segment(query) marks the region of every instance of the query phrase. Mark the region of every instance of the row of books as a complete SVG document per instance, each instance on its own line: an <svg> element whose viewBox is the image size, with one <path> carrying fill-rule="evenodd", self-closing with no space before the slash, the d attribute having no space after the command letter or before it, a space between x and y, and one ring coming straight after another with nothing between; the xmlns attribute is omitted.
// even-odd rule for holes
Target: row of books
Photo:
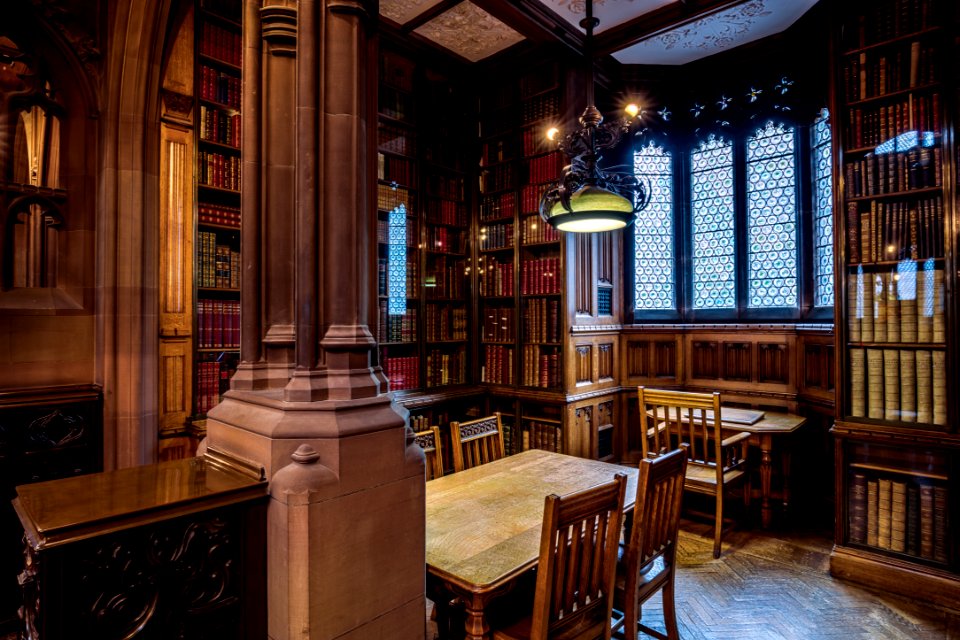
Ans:
<svg viewBox="0 0 960 640"><path fill-rule="evenodd" d="M934 0L878 0L871 3L871 11L865 15L861 14L857 30L848 34L854 39L845 44L850 47L860 48L886 40L906 36L936 26L934 7Z"/></svg>
<svg viewBox="0 0 960 640"><path fill-rule="evenodd" d="M205 414L221 401L221 390L226 388L230 377L235 370L235 364L213 360L201 360L196 363L195 371L196 389L196 410L198 414Z"/></svg>
<svg viewBox="0 0 960 640"><path fill-rule="evenodd" d="M531 156L542 153L545 151L556 148L556 142L549 139L546 134L548 127L542 126L533 126L523 130L522 135L522 148L524 156Z"/></svg>
<svg viewBox="0 0 960 640"><path fill-rule="evenodd" d="M201 298L197 302L197 347L202 348L238 349L240 345L240 300L205 299Z"/></svg>
<svg viewBox="0 0 960 640"><path fill-rule="evenodd" d="M502 164L483 169L480 173L480 189L482 193L490 193L510 189L515 186L515 172L513 168L508 165Z"/></svg>
<svg viewBox="0 0 960 640"><path fill-rule="evenodd" d="M521 294L555 294L561 291L560 257L543 257L524 260L521 265Z"/></svg>
<svg viewBox="0 0 960 640"><path fill-rule="evenodd" d="M481 146L481 153L480 166L488 166L507 161L515 157L516 153L512 139L505 136L505 137L493 140L483 142Z"/></svg>
<svg viewBox="0 0 960 640"><path fill-rule="evenodd" d="M232 289L239 289L241 272L240 253L228 245L217 243L217 233L209 231L198 231L197 236L197 286L205 288Z"/></svg>
<svg viewBox="0 0 960 640"><path fill-rule="evenodd" d="M514 321L515 323L515 308L508 306L485 306L483 313L482 340L488 342L513 342L515 339Z"/></svg>
<svg viewBox="0 0 960 640"><path fill-rule="evenodd" d="M434 252L445 253L465 253L465 244L464 231L454 228L443 226L428 226L427 231L427 248Z"/></svg>
<svg viewBox="0 0 960 640"><path fill-rule="evenodd" d="M542 194L552 185L528 184L523 187L521 191L521 212L525 214L538 212Z"/></svg>
<svg viewBox="0 0 960 640"><path fill-rule="evenodd" d="M485 226L480 228L479 247L481 250L485 250L505 248L510 248L514 246L514 226L512 222L503 222Z"/></svg>
<svg viewBox="0 0 960 640"><path fill-rule="evenodd" d="M241 221L241 210L237 207L231 207L201 203L198 206L198 222L202 224L214 224L239 228Z"/></svg>
<svg viewBox="0 0 960 640"><path fill-rule="evenodd" d="M534 244L559 241L561 236L559 231L542 220L539 215L531 215L523 218L521 222L522 236L522 240L524 244Z"/></svg>
<svg viewBox="0 0 960 640"><path fill-rule="evenodd" d="M413 98L412 94L399 91L387 85L380 87L378 94L379 105L378 110L380 114L399 120L405 121L413 118Z"/></svg>
<svg viewBox="0 0 960 640"><path fill-rule="evenodd" d="M202 22L198 47L200 54L237 66L241 65L242 44L241 33L236 30L228 30L216 24L209 22Z"/></svg>
<svg viewBox="0 0 960 640"><path fill-rule="evenodd" d="M467 223L467 217L465 205L461 202L446 200L428 199L426 210L426 221L430 223L438 223L466 227Z"/></svg>
<svg viewBox="0 0 960 640"><path fill-rule="evenodd" d="M214 142L239 148L241 141L241 117L239 113L230 114L219 108L200 105L200 114L199 132L201 140Z"/></svg>
<svg viewBox="0 0 960 640"><path fill-rule="evenodd" d="M398 241L408 247L417 247L418 241L415 222L411 217L404 216L405 222L402 229L398 228L393 229L395 235L400 237L391 238L391 221L380 219L377 220L377 242L381 244L390 244L394 241Z"/></svg>
<svg viewBox="0 0 960 640"><path fill-rule="evenodd" d="M947 425L946 353L942 350L930 350L850 348L851 416L913 423Z"/></svg>
<svg viewBox="0 0 960 640"><path fill-rule="evenodd" d="M850 542L906 554L940 563L948 563L950 542L948 516L948 490L946 486L899 476L886 477L853 472L849 490L849 534Z"/></svg>
<svg viewBox="0 0 960 640"><path fill-rule="evenodd" d="M560 110L560 98L558 92L551 92L536 96L523 102L520 110L522 123L527 124L552 118L554 119L558 117Z"/></svg>
<svg viewBox="0 0 960 640"><path fill-rule="evenodd" d="M456 176L445 175L438 173L430 173L428 176L428 190L432 196L454 200L463 200L464 196L464 183L463 178Z"/></svg>
<svg viewBox="0 0 960 640"><path fill-rule="evenodd" d="M465 262L461 260L453 260L445 256L441 255L432 257L428 263L424 290L426 299L460 299L464 298L465 270Z"/></svg>
<svg viewBox="0 0 960 640"><path fill-rule="evenodd" d="M485 256L486 260L481 260L479 275L479 287L481 296L514 296L514 267L513 262L501 262L490 256Z"/></svg>
<svg viewBox="0 0 960 640"><path fill-rule="evenodd" d="M532 387L553 388L560 386L560 362L559 347L543 347L539 345L523 345L523 385Z"/></svg>
<svg viewBox="0 0 960 640"><path fill-rule="evenodd" d="M426 308L426 333L428 341L467 340L467 314L466 309L461 307L455 308L445 305L428 304Z"/></svg>
<svg viewBox="0 0 960 640"><path fill-rule="evenodd" d="M943 256L943 231L944 225L942 200L939 196L912 201L886 202L871 201L866 209L856 202L847 202L848 264L865 264L898 260L922 260Z"/></svg>
<svg viewBox="0 0 960 640"><path fill-rule="evenodd" d="M941 130L940 110L940 94L935 92L931 95L920 95L910 94L894 103L851 108L849 114L849 128L847 132L847 144L849 148L876 147L903 134L914 132L939 134Z"/></svg>
<svg viewBox="0 0 960 640"><path fill-rule="evenodd" d="M410 190L404 187L396 185L378 184L377 189L377 209L389 212L402 205L406 211L413 210L413 204Z"/></svg>
<svg viewBox="0 0 960 640"><path fill-rule="evenodd" d="M393 156L388 156L383 153L378 153L378 179L407 186L413 186L415 179L412 160Z"/></svg>
<svg viewBox="0 0 960 640"><path fill-rule="evenodd" d="M388 357L386 348L384 351L384 355L382 367L388 380L391 391L397 391L407 389L413 389L419 387L419 355L395 357Z"/></svg>
<svg viewBox="0 0 960 640"><path fill-rule="evenodd" d="M426 359L426 387L433 387L454 384L462 384L466 382L467 370L466 350L461 348L453 353L435 349L428 352Z"/></svg>
<svg viewBox="0 0 960 640"><path fill-rule="evenodd" d="M197 155L197 178L198 184L234 191L239 191L241 187L241 160L239 156L225 154L214 152L199 151Z"/></svg>
<svg viewBox="0 0 960 640"><path fill-rule="evenodd" d="M528 419L524 421L522 432L522 451L537 449L545 450L558 453L562 451L562 430L561 425L557 424Z"/></svg>
<svg viewBox="0 0 960 640"><path fill-rule="evenodd" d="M504 193L493 196L486 196L481 198L479 210L480 220L485 221L495 220L505 218L512 218L516 213L516 200L515 193Z"/></svg>
<svg viewBox="0 0 960 640"><path fill-rule="evenodd" d="M412 342L416 340L417 317L417 308L408 306L403 314L390 313L388 301L382 299L379 304L379 342Z"/></svg>
<svg viewBox="0 0 960 640"><path fill-rule="evenodd" d="M200 78L199 95L200 99L219 103L235 109L240 109L241 89L241 80L239 75L219 70L205 65L200 65Z"/></svg>
<svg viewBox="0 0 960 640"><path fill-rule="evenodd" d="M412 131L401 127L380 122L378 125L378 149L406 156L413 156L415 153L415 139Z"/></svg>
<svg viewBox="0 0 960 640"><path fill-rule="evenodd" d="M942 174L941 151L939 147L914 147L909 150L901 152L876 154L868 154L860 159L845 163L845 195L849 198L899 193L919 189L942 186Z"/></svg>
<svg viewBox="0 0 960 640"><path fill-rule="evenodd" d="M415 297L419 287L419 271L416 259L408 255L404 267L404 272L401 278L390 281L388 258L378 258L378 295L383 296ZM405 289L401 292L396 289L402 284Z"/></svg>
<svg viewBox="0 0 960 640"><path fill-rule="evenodd" d="M848 278L848 335L850 342L920 344L932 343L941 345L946 339L944 304L944 269L916 269L914 264L905 264L903 270L877 273L859 273Z"/></svg>
<svg viewBox="0 0 960 640"><path fill-rule="evenodd" d="M873 58L863 51L855 58L849 59L843 67L845 94L848 101L861 100L928 84L934 82L938 77L935 68L935 50L932 46L924 45L918 40L901 43L896 51L882 50Z"/></svg>
<svg viewBox="0 0 960 640"><path fill-rule="evenodd" d="M515 380L514 365L514 348L502 345L485 345L484 352L484 360L481 369L481 381L487 383L494 384L513 385Z"/></svg>
<svg viewBox="0 0 960 640"><path fill-rule="evenodd" d="M527 182L538 185L553 181L559 176L565 164L565 159L563 153L556 151L551 153L530 159L527 163ZM526 199L524 199L524 212L532 210L526 208Z"/></svg>
<svg viewBox="0 0 960 640"><path fill-rule="evenodd" d="M560 341L560 327L559 300L555 298L533 298L523 300L523 334L525 342L536 343L556 343Z"/></svg>

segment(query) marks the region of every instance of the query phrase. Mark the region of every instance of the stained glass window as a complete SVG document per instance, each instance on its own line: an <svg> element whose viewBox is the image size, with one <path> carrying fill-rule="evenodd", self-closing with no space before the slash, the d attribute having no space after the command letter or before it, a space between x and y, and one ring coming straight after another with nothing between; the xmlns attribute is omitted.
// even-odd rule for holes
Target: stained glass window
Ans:
<svg viewBox="0 0 960 640"><path fill-rule="evenodd" d="M675 291L673 200L673 163L671 154L660 147L651 143L634 151L634 173L645 182L649 189L649 203L636 220L634 229L635 247L635 310L671 310L676 308Z"/></svg>
<svg viewBox="0 0 960 640"><path fill-rule="evenodd" d="M407 235L407 225L405 204L400 204L388 213L388 219L388 314L393 315L402 315L406 313L406 300L407 296L406 287L407 280L406 267Z"/></svg>
<svg viewBox="0 0 960 640"><path fill-rule="evenodd" d="M735 307L735 269L734 265L735 247L734 223L733 145L729 142L712 135L691 152L691 190L693 269L693 307L697 309L730 309Z"/></svg>
<svg viewBox="0 0 960 640"><path fill-rule="evenodd" d="M833 274L833 231L831 131L828 112L825 108L813 124L813 143L812 147L814 179L814 232L813 236L814 303L814 307L832 307L834 303Z"/></svg>
<svg viewBox="0 0 960 640"><path fill-rule="evenodd" d="M752 308L798 307L798 271L795 148L795 129L769 122L748 139L746 144L747 210L748 306Z"/></svg>

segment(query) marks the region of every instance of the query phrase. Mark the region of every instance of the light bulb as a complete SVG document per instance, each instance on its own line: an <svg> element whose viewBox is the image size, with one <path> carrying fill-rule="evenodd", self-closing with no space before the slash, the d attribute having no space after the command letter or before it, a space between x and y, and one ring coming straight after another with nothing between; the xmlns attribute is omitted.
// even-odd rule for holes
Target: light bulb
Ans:
<svg viewBox="0 0 960 640"><path fill-rule="evenodd" d="M631 103L626 106L624 110L630 118L636 117L640 111L640 109L638 105L634 103Z"/></svg>
<svg viewBox="0 0 960 640"><path fill-rule="evenodd" d="M551 141L555 139L559 132L559 129L556 127L550 127L546 133L546 137Z"/></svg>

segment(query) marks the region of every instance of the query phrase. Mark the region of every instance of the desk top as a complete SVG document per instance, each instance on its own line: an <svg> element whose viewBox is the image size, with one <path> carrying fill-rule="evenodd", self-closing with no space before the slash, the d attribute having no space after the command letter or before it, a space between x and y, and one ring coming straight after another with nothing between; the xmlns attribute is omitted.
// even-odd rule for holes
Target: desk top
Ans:
<svg viewBox="0 0 960 640"><path fill-rule="evenodd" d="M728 421L723 419L726 411L742 411L735 408L727 408L721 407L721 425L723 429L752 433L763 433L782 434L794 432L806 423L807 417L793 414L765 411L763 417L750 425L740 421ZM652 411L647 411L648 416L654 417ZM686 413L681 413L682 418L686 421ZM673 410L670 415L674 415Z"/></svg>
<svg viewBox="0 0 960 640"><path fill-rule="evenodd" d="M617 472L624 472L628 478L624 509L632 509L636 497L638 469L539 450L530 450L500 460L426 482L426 559L428 572L472 592L490 591L537 564L545 496L552 494L562 495L611 481Z"/></svg>

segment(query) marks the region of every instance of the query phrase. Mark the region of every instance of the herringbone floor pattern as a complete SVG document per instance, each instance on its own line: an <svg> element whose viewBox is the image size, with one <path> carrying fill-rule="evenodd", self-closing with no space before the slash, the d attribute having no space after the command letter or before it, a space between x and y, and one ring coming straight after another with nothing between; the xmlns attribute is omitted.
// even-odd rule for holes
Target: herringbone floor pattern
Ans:
<svg viewBox="0 0 960 640"><path fill-rule="evenodd" d="M950 613L904 599L877 593L832 578L829 574L830 541L824 534L765 533L755 530L735 531L725 534L722 557L716 560L712 556L712 524L683 520L676 591L679 629L684 640L960 640L960 612ZM663 632L661 601L658 595L644 606L643 622ZM436 627L428 624L427 639L435 638Z"/></svg>

